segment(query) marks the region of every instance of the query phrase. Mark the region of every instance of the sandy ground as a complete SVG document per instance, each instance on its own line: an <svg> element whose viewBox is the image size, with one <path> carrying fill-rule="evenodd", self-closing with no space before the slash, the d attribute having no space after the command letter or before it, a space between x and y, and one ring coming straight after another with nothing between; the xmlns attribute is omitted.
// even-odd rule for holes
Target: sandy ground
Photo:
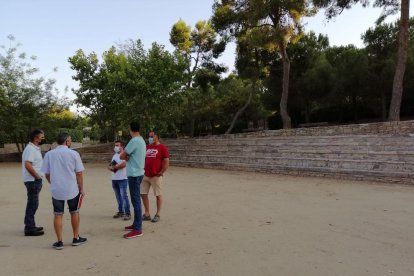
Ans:
<svg viewBox="0 0 414 276"><path fill-rule="evenodd" d="M81 216L81 234L88 238L88 244L72 248L69 214L64 216L64 249L60 251L54 250L51 246L55 239L52 223L52 206L47 182L41 193L39 210L36 216L38 225L45 227L46 235L39 237L23 237L23 226L26 192L21 180L20 165L16 163L0 163L0 222L0 275L248 275L414 275L414 187L314 178L307 178L239 172L171 167L165 178L165 203L160 223L144 222L143 228L144 236L129 240L122 239L123 229L128 223L111 218L116 210L115 200L109 179L109 172L105 170L104 165L86 164L85 185L87 194ZM155 206L152 194L150 206Z"/></svg>

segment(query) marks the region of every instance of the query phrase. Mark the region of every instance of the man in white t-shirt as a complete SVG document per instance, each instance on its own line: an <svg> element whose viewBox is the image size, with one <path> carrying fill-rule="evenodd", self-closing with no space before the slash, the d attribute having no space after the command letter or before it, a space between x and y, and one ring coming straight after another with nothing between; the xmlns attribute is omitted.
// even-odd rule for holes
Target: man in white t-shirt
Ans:
<svg viewBox="0 0 414 276"><path fill-rule="evenodd" d="M72 245L77 246L85 243L87 239L79 236L79 228L80 220L79 209L82 198L85 194L83 186L83 175L84 167L82 161L78 152L70 149L72 141L68 133L60 133L57 138L57 142L58 146L54 149L46 153L41 170L45 175L50 184L50 190L52 195L52 199L54 211L54 226L57 238L57 242L53 243L53 247L58 250L63 249L63 232L62 219L64 211L65 200L68 206L71 217L71 221L73 232L73 238Z"/></svg>
<svg viewBox="0 0 414 276"><path fill-rule="evenodd" d="M22 169L23 181L27 190L27 201L24 222L25 226L24 230L25 236L39 236L44 234L43 227L37 227L35 223L35 214L39 205L39 194L42 188L42 179L43 173L41 172L41 168L43 160L40 147L39 146L45 141L44 133L42 130L36 129L30 133L30 141L25 148L22 155Z"/></svg>
<svg viewBox="0 0 414 276"><path fill-rule="evenodd" d="M122 218L125 220L131 220L130 212L130 208L128 196L127 191L128 186L128 182L126 172L126 161L120 159L120 155L124 152L124 143L121 141L115 141L114 148L115 153L112 158L111 162L108 167L108 170L112 171L112 187L114 191L117 202L118 208L118 212L112 218Z"/></svg>

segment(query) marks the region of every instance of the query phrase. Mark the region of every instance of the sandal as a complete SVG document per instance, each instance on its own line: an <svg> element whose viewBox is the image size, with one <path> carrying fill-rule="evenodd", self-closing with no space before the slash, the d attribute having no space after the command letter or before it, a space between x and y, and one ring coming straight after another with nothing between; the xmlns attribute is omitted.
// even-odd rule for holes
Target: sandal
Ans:
<svg viewBox="0 0 414 276"><path fill-rule="evenodd" d="M149 215L144 215L146 214L142 215L142 221L151 221L151 216Z"/></svg>
<svg viewBox="0 0 414 276"><path fill-rule="evenodd" d="M152 220L153 223L158 222L160 220L160 216L159 215L155 215Z"/></svg>

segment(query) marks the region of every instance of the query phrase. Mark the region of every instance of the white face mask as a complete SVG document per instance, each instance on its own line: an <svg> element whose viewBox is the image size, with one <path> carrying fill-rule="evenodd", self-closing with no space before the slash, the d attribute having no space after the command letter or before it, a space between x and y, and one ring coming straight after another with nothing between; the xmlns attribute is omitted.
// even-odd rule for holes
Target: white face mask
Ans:
<svg viewBox="0 0 414 276"><path fill-rule="evenodd" d="M117 153L121 152L120 151L120 148L116 146L114 148L114 152Z"/></svg>
<svg viewBox="0 0 414 276"><path fill-rule="evenodd" d="M154 138L153 137L149 137L148 140L149 144L153 144L154 142Z"/></svg>

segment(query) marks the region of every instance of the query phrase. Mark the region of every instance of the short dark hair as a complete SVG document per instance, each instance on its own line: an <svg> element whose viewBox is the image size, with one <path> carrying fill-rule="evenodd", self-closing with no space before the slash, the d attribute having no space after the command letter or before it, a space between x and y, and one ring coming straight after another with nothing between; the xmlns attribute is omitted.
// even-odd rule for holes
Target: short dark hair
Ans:
<svg viewBox="0 0 414 276"><path fill-rule="evenodd" d="M154 136L155 134L158 138L159 140L160 137L159 132L156 130L152 130L148 133L152 133L150 132L154 133Z"/></svg>
<svg viewBox="0 0 414 276"><path fill-rule="evenodd" d="M44 134L43 130L39 129L37 129L33 130L30 134L30 141L33 142L36 137L40 134Z"/></svg>
<svg viewBox="0 0 414 276"><path fill-rule="evenodd" d="M124 142L120 140L117 140L113 143L120 143L121 146L124 147Z"/></svg>
<svg viewBox="0 0 414 276"><path fill-rule="evenodd" d="M140 125L138 121L134 121L130 123L130 130L134 132L139 132L140 128Z"/></svg>
<svg viewBox="0 0 414 276"><path fill-rule="evenodd" d="M63 145L65 142L70 136L68 133L59 133L57 137L56 141L58 145Z"/></svg>

